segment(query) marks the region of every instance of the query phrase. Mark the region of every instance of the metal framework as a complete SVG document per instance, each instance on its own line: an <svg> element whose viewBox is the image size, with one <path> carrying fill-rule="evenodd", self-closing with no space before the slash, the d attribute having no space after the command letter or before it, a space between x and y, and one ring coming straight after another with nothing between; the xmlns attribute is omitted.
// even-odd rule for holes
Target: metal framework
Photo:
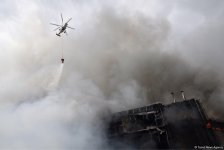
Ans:
<svg viewBox="0 0 224 150"><path fill-rule="evenodd" d="M109 143L112 147L117 148L128 149L132 148L141 149L147 149L151 148L156 149L169 149L167 148L177 149L182 148L191 149L198 145L202 145L217 146L221 144L216 137L214 133L212 128L207 128L208 119L198 100L192 99L190 100L185 100L181 102L177 102L166 105L159 103L148 106L138 108L120 112L113 114L110 121L108 131L108 135Z"/></svg>

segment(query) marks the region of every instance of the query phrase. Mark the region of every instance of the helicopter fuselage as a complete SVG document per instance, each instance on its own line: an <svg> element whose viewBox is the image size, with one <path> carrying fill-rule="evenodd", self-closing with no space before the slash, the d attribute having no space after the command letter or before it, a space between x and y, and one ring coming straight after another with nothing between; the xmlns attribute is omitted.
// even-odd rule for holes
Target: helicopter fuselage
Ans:
<svg viewBox="0 0 224 150"><path fill-rule="evenodd" d="M68 25L69 24L65 23L64 26L63 25L61 29L59 29L59 33L55 34L58 36L60 36L60 34L64 32L65 33L66 33L66 29Z"/></svg>

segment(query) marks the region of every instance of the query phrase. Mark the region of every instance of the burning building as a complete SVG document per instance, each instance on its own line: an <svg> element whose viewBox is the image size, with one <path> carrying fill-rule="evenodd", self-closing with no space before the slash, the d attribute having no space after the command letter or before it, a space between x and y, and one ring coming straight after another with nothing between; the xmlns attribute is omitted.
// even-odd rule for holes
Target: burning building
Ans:
<svg viewBox="0 0 224 150"><path fill-rule="evenodd" d="M223 123L217 121L213 121L208 118L199 101L199 100L192 99L188 100L184 99L184 101L176 102L166 105L159 103L151 105L120 112L113 114L110 121L108 130L109 144L115 149L119 148L120 149L171 149L192 149L196 146L221 146L223 143L222 138L224 134L224 128ZM218 137L216 132L221 133Z"/></svg>

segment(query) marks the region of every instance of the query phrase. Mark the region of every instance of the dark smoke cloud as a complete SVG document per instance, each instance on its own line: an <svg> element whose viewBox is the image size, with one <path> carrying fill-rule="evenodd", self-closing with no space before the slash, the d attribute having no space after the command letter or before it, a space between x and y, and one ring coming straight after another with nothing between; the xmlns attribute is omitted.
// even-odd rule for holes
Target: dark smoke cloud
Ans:
<svg viewBox="0 0 224 150"><path fill-rule="evenodd" d="M160 101L168 103L171 102L170 92L172 91L176 92L176 96L180 97L180 90L185 90L190 99L193 97L200 98L205 104L205 108L218 101L211 98L223 85L220 74L208 67L202 67L199 65L195 65L187 61L183 54L175 50L170 52L169 51L170 48L167 42L169 38L170 28L169 21L164 18L154 19L147 17L141 14L136 15L135 17L119 16L112 10L106 10L101 12L96 20L92 22L92 28L86 31L86 34L81 35L71 47L75 47L71 51L73 50L79 53L83 53L83 57L76 58L77 53L67 56L73 58L72 64L77 65L76 68L81 70L84 75L93 80L109 99L114 96L116 97L119 93L122 95L120 88L129 82L134 82L137 86L133 97L137 97L139 104L146 103L150 103ZM142 100L145 95L149 101ZM209 109L217 110L216 107ZM82 48L83 43L87 44ZM80 62L82 62L80 67Z"/></svg>

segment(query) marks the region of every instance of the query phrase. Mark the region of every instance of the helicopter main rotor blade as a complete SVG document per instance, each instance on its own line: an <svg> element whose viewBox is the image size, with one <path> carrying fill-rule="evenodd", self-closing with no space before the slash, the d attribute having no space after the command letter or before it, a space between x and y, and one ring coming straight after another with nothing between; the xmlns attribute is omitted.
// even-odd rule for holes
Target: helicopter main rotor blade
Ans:
<svg viewBox="0 0 224 150"><path fill-rule="evenodd" d="M75 30L75 28L68 26L67 27L74 30Z"/></svg>
<svg viewBox="0 0 224 150"><path fill-rule="evenodd" d="M62 26L57 24L51 23L50 22L51 25L60 26L60 27Z"/></svg>
<svg viewBox="0 0 224 150"><path fill-rule="evenodd" d="M55 31L59 29L61 27L58 27L53 30L54 31Z"/></svg>
<svg viewBox="0 0 224 150"><path fill-rule="evenodd" d="M61 15L62 25L63 27L63 19L62 12Z"/></svg>
<svg viewBox="0 0 224 150"><path fill-rule="evenodd" d="M67 23L73 18L71 18L65 23Z"/></svg>

